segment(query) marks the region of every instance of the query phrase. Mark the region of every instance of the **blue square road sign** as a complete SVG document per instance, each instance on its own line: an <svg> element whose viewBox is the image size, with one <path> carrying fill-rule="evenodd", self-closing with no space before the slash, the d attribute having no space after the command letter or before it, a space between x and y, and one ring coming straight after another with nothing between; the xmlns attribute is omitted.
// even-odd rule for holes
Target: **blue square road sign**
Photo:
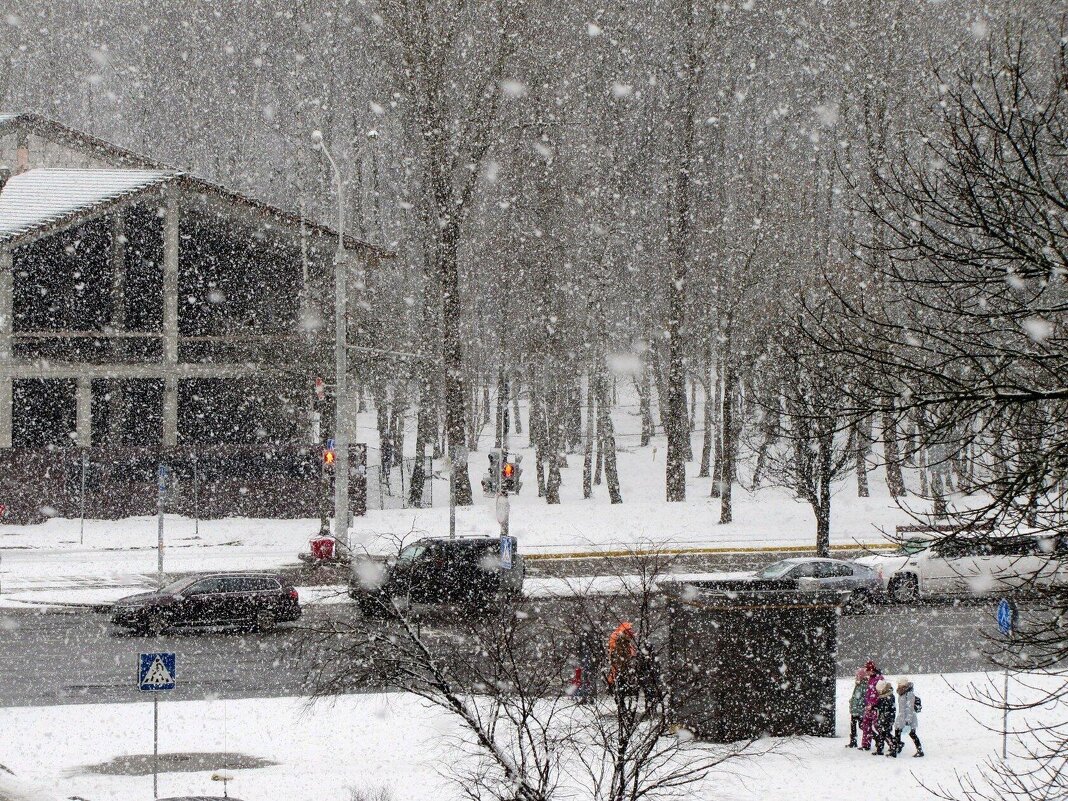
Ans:
<svg viewBox="0 0 1068 801"><path fill-rule="evenodd" d="M157 653L140 653L139 658L138 685L140 690L146 692L163 692L173 690L176 685L176 653L155 652Z"/></svg>

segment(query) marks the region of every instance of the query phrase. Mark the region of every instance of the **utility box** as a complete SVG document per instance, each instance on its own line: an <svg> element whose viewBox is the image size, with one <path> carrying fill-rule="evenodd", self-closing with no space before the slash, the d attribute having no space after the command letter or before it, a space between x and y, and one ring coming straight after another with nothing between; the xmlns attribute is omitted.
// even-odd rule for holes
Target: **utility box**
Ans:
<svg viewBox="0 0 1068 801"><path fill-rule="evenodd" d="M669 621L666 674L675 722L703 740L723 743L769 736L834 736L835 728L837 635L840 614L848 593L803 588L797 580L676 582L665 585Z"/></svg>

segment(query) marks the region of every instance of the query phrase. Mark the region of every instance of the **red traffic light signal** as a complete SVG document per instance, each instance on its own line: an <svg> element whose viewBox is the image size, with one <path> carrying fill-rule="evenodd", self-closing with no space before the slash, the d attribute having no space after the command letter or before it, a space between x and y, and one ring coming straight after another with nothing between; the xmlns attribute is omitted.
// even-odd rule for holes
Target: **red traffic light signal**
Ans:
<svg viewBox="0 0 1068 801"><path fill-rule="evenodd" d="M505 462L502 467L502 472L503 478L508 479L513 479L515 474L515 467L514 463L509 462Z"/></svg>

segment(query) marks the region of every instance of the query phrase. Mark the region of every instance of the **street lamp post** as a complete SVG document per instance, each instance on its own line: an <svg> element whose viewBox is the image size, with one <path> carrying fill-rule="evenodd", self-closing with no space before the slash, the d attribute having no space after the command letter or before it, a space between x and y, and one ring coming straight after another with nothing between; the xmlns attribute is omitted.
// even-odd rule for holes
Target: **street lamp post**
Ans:
<svg viewBox="0 0 1068 801"><path fill-rule="evenodd" d="M338 242L334 259L335 277L335 460L335 514L334 539L348 549L349 509L349 436L347 366L347 288L344 237L344 197L342 175L323 139L322 132L317 130L312 132L312 141L325 155L333 170L337 192L338 222L337 228Z"/></svg>

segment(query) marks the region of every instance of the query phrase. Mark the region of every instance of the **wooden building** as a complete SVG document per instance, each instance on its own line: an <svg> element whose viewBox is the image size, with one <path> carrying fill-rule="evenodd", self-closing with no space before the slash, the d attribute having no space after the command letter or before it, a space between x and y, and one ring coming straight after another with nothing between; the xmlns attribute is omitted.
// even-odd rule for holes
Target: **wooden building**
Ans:
<svg viewBox="0 0 1068 801"><path fill-rule="evenodd" d="M154 467L164 454L178 466L199 458L205 514L316 515L318 498L310 483L318 480L309 413L315 376L332 374L333 350L332 304L333 260L338 241L333 230L32 114L0 115L0 227L0 499L12 520L38 519L42 509L68 515L81 489L72 489L71 461L89 460L90 515L115 516L151 509ZM383 255L368 244L346 239L354 263L368 264Z"/></svg>

